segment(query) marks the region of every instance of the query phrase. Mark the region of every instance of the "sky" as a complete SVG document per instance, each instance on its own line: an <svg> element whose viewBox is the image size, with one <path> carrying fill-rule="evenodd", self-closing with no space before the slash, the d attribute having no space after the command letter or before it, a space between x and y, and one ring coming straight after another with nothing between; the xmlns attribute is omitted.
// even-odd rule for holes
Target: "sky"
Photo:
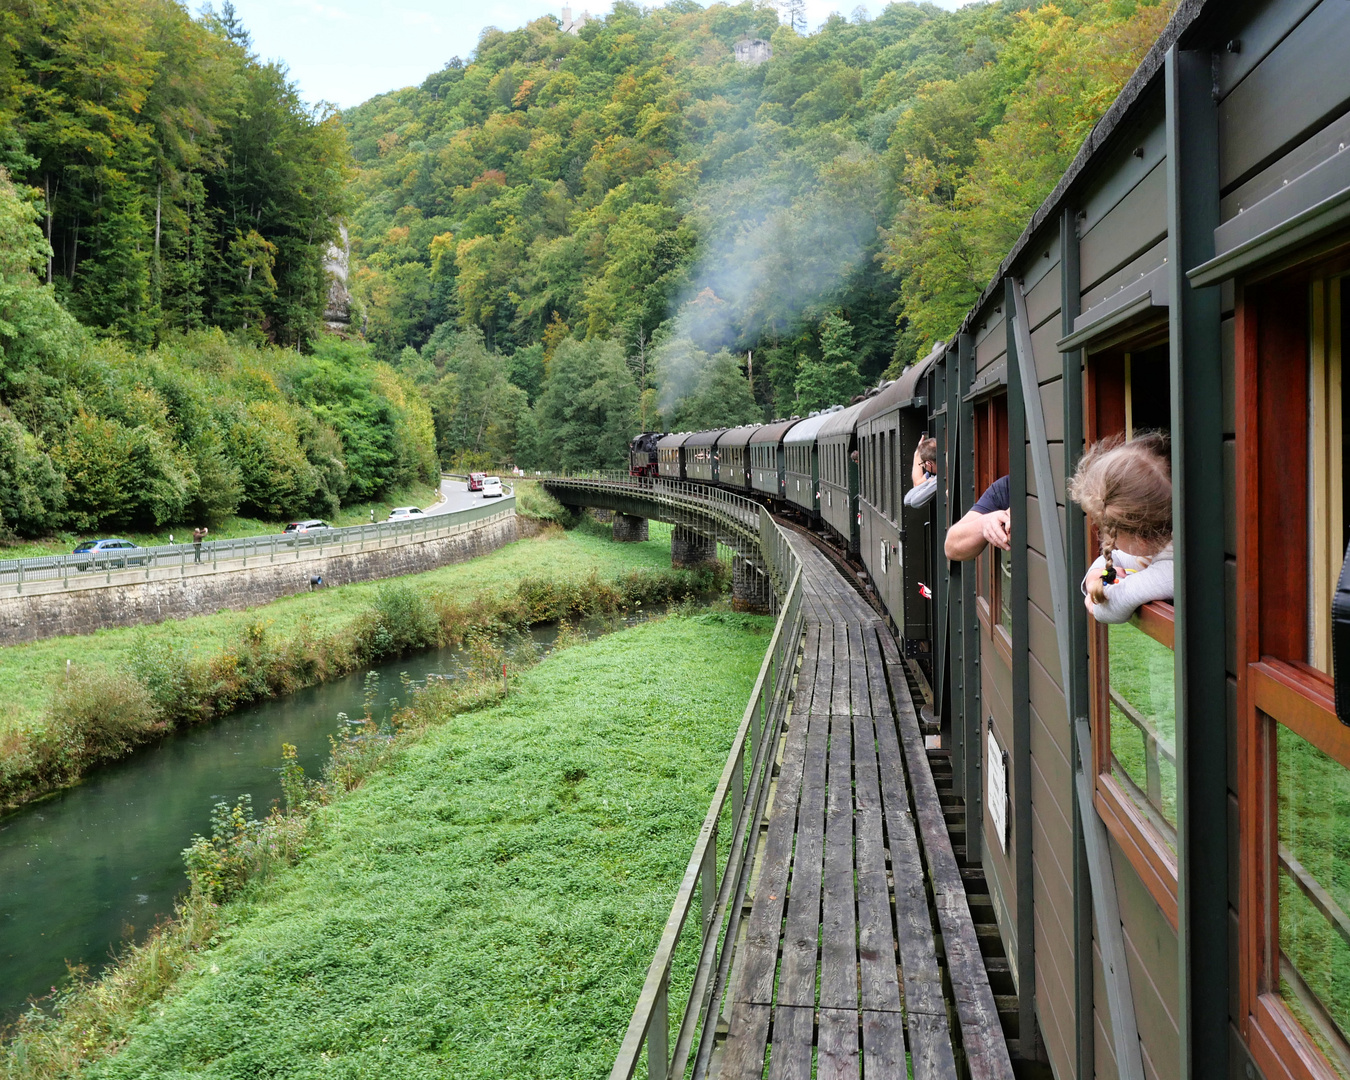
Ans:
<svg viewBox="0 0 1350 1080"><path fill-rule="evenodd" d="M553 0L283 0L234 0L236 11L252 35L255 49L263 59L283 61L307 103L326 101L346 108L389 90L417 84L456 55L468 61L484 26L495 26L503 30L516 29L545 14L560 15L561 5ZM806 0L808 23L815 30L833 10L848 15L860 0ZM611 0L572 0L574 13L586 8L598 14L609 9ZM862 0L874 15L884 6L884 0ZM940 7L953 8L969 0L936 0Z"/></svg>

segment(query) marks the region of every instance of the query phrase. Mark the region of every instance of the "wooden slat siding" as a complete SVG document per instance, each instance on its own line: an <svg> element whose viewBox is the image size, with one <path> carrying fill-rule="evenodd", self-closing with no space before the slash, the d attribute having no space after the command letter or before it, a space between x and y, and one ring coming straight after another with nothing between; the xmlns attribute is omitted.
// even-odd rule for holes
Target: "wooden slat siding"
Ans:
<svg viewBox="0 0 1350 1080"><path fill-rule="evenodd" d="M1179 994L1179 955L1177 934L1114 842L1111 847L1116 874L1118 904L1125 937L1127 961L1136 1005L1136 1018L1142 1044L1156 1060L1176 1062L1181 1054L1178 1024Z"/></svg>
<svg viewBox="0 0 1350 1080"><path fill-rule="evenodd" d="M739 960L740 979L734 1001L767 1005L772 1003L788 876L796 827L796 812L806 750L807 724L795 715L790 721L765 844L760 861L761 867Z"/></svg>
<svg viewBox="0 0 1350 1080"><path fill-rule="evenodd" d="M1038 386L1062 376L1062 361L1057 346L1058 340L1063 336L1059 321L1052 320L1031 331L1031 339ZM1047 433L1055 423L1060 429L1059 435L1049 434L1049 439L1062 441L1062 415L1056 420L1046 414L1043 418L1047 425Z"/></svg>
<svg viewBox="0 0 1350 1080"><path fill-rule="evenodd" d="M853 851L851 722L848 716L833 715L831 719L826 808L824 878L821 927L822 934L819 1003L822 1009L857 1009L858 987Z"/></svg>
<svg viewBox="0 0 1350 1080"><path fill-rule="evenodd" d="M734 1002L731 1009L729 1031L719 1076L720 1080L761 1080L769 1032L770 1008L766 1005Z"/></svg>
<svg viewBox="0 0 1350 1080"><path fill-rule="evenodd" d="M1350 6L1324 1L1271 52L1219 105L1220 149L1220 184L1223 189L1246 178L1257 166L1283 152L1320 125L1343 104L1347 92L1342 74L1345 42L1350 35Z"/></svg>
<svg viewBox="0 0 1350 1080"><path fill-rule="evenodd" d="M797 813L798 831L782 950L782 961L777 996L779 1006L800 1006L814 1008L820 925L825 801L829 716L815 715L811 717L799 808Z"/></svg>
<svg viewBox="0 0 1350 1080"><path fill-rule="evenodd" d="M896 645L888 634L881 638L896 709L902 744L913 794L947 960L947 966L971 1080L1013 1080L1011 1062L966 899L964 887L949 840L928 761Z"/></svg>
<svg viewBox="0 0 1350 1080"><path fill-rule="evenodd" d="M933 930L929 913L925 877L910 805L902 755L887 692L881 646L877 635L889 637L884 627L877 627L863 639L875 713L876 745L883 807L895 893L894 905L910 1048L915 1080L948 1080L957 1074Z"/></svg>
<svg viewBox="0 0 1350 1080"><path fill-rule="evenodd" d="M811 1080L814 1049L814 1007L787 1007L780 1004L774 1009L772 1041L768 1076L770 1080Z"/></svg>
<svg viewBox="0 0 1350 1080"><path fill-rule="evenodd" d="M1036 265L1047 264L1045 272L1033 283L1030 271L1026 278L1026 296L1028 315L1033 331L1038 329L1050 319L1055 319L1057 326L1060 307L1060 266L1058 256L1058 236L1045 240L1045 246L1050 252L1050 258L1039 260Z"/></svg>
<svg viewBox="0 0 1350 1080"><path fill-rule="evenodd" d="M1166 258L1167 239L1163 239L1146 250L1119 270L1096 285L1084 290L1081 295L1081 310L1085 311L1118 292L1125 285L1136 280L1144 274L1163 265Z"/></svg>
<svg viewBox="0 0 1350 1080"><path fill-rule="evenodd" d="M1350 142L1350 112L1316 131L1307 139L1221 199L1220 218L1225 222L1238 215L1239 209L1249 207L1337 153L1339 145ZM1233 305L1227 304L1225 309L1231 311ZM1229 426L1225 429L1231 432L1233 427Z"/></svg>
<svg viewBox="0 0 1350 1080"><path fill-rule="evenodd" d="M1160 161L1136 186L1080 238L1080 260L1081 280L1088 285L1095 284L1156 243L1166 232L1166 174L1164 164Z"/></svg>

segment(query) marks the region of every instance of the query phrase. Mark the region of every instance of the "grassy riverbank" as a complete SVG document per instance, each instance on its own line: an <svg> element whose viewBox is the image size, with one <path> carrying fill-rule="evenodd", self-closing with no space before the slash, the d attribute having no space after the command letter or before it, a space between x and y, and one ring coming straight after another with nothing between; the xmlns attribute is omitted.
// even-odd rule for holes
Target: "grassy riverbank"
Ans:
<svg viewBox="0 0 1350 1080"><path fill-rule="evenodd" d="M223 612L144 627L110 629L78 638L58 638L0 649L0 806L17 804L80 776L83 771L173 727L219 715L248 702L297 689L413 649L454 642L473 630L493 630L665 601L711 584L709 578L670 570L668 545L658 540L635 544L613 544L603 528L589 524L567 533L554 529L470 562L406 578L352 585L286 598L243 612Z"/></svg>
<svg viewBox="0 0 1350 1080"><path fill-rule="evenodd" d="M457 711L451 699L423 698L404 720L408 742L360 785L310 818L299 864L255 882L217 910L196 900L183 922L137 953L139 967L114 970L100 987L66 998L64 1020L32 1027L0 1057L0 1075L28 1080L86 1066L84 1075L111 1078L154 1076L573 1077L606 1076L766 646L771 620L712 614L664 619L566 650L515 677L510 698L470 712Z"/></svg>

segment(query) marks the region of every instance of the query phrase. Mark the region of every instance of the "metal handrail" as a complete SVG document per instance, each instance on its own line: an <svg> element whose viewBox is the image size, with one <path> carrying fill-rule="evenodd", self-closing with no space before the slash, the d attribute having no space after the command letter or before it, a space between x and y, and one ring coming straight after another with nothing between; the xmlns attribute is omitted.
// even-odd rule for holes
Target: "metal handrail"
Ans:
<svg viewBox="0 0 1350 1080"><path fill-rule="evenodd" d="M745 527L754 526L754 538L781 607L774 632L685 872L611 1074L611 1080L632 1080L645 1049L648 1080L670 1080L683 1076L693 1055L696 1076L705 1072L715 1047L718 1011L724 1001L752 867L759 822L765 813L774 761L792 693L803 627L801 566L785 534L762 506L736 495L682 482L593 475L549 478L635 491L719 505ZM675 1025L673 1047L669 995L674 958L698 895L700 946L694 976ZM731 838L722 867L718 866L718 838L726 814Z"/></svg>
<svg viewBox="0 0 1350 1080"><path fill-rule="evenodd" d="M744 496L704 484L653 477L636 477L620 472L597 473L559 473L541 474L528 479L554 484L566 484L596 490L615 490L623 492L637 492L663 500L675 500L696 504L701 509L712 508L726 514L728 518L747 530L754 530L757 536L759 528L761 504Z"/></svg>
<svg viewBox="0 0 1350 1080"><path fill-rule="evenodd" d="M279 534L203 542L199 559L194 545L189 543L101 552L7 560L0 560L0 585L17 585L20 591L27 584L68 579L96 573L105 575L129 569L143 570L148 578L155 568L177 568L186 574L188 566L240 562L246 566L250 559L275 562L280 558L300 559L311 554L316 557L372 547L430 539L458 531L471 524L515 509L515 495L504 495L499 502L480 504L457 511L419 516L404 521L375 523L319 530L309 533Z"/></svg>

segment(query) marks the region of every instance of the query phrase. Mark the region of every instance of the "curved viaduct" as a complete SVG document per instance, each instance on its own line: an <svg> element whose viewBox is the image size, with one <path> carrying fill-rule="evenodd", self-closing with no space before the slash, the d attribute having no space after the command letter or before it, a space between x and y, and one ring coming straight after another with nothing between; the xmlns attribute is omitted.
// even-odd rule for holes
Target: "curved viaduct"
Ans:
<svg viewBox="0 0 1350 1080"><path fill-rule="evenodd" d="M610 510L616 514L614 528L616 540L638 540L646 537L646 520L652 519L672 524L672 562L676 565L690 565L718 558L719 545L732 551L733 603L740 608L774 609L776 596L783 593L787 586L773 558L765 556L778 535L768 511L747 499L702 485L652 478L594 475L590 476L540 478L545 489L566 507Z"/></svg>

